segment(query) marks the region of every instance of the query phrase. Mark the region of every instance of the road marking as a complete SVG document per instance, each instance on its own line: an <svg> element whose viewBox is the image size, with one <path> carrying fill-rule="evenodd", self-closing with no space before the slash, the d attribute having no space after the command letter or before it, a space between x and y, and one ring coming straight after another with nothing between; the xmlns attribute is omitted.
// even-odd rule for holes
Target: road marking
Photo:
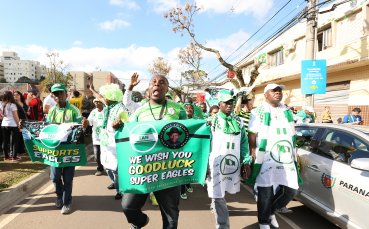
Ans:
<svg viewBox="0 0 369 229"><path fill-rule="evenodd" d="M2 228L4 227L13 220L20 214L26 210L28 208L32 206L35 202L46 194L51 191L54 186L55 185L51 184L41 191L40 195L36 195L36 196L31 198L28 202L17 207L16 211L15 211L7 216L6 216L4 220L0 222L0 228Z"/></svg>
<svg viewBox="0 0 369 229"><path fill-rule="evenodd" d="M279 217L284 221L290 226L294 229L302 229L302 228L295 224L293 221L279 213L277 213L275 214L279 216L277 217ZM250 187L242 183L241 184L248 192L254 196L253 189Z"/></svg>
<svg viewBox="0 0 369 229"><path fill-rule="evenodd" d="M18 208L3 219L5 220L0 221L0 228L2 228L4 227L12 221L19 215L23 212L28 208L30 207L35 203L41 198L50 192L54 187L54 186L52 183L45 188L37 195L33 197L26 203L19 206L14 206L14 207ZM88 161L93 157L95 156L91 155L87 158L87 162ZM77 165L76 170L80 168L82 166L78 166ZM35 193L37 191L36 189Z"/></svg>

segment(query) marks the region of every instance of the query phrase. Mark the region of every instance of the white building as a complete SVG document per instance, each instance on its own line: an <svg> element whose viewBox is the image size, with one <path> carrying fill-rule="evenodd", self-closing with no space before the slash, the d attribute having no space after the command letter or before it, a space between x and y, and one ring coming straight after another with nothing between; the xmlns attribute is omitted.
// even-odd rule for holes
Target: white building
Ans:
<svg viewBox="0 0 369 229"><path fill-rule="evenodd" d="M3 66L3 76L5 80L9 83L13 83L17 81L20 77L26 77L32 80L38 80L42 77L46 77L46 66L42 65L37 61L27 60L20 60L16 52L3 52L3 54L0 58L0 65Z"/></svg>

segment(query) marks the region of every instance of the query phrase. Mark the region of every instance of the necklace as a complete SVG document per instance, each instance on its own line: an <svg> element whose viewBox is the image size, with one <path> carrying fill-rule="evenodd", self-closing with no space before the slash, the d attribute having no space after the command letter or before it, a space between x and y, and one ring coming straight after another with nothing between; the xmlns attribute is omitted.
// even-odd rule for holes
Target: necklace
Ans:
<svg viewBox="0 0 369 229"><path fill-rule="evenodd" d="M163 116L164 109L165 109L167 105L167 101L165 100L164 104L163 104L160 112L159 117L160 118L156 119L152 110L152 108L149 100L148 104L149 102L149 105L150 111L155 121L156 120L162 120Z"/></svg>

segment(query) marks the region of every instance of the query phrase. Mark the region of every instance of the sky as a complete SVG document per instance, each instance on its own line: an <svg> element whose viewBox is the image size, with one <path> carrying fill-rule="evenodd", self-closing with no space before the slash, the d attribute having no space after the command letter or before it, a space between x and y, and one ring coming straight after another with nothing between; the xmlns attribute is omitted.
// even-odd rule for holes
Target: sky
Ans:
<svg viewBox="0 0 369 229"><path fill-rule="evenodd" d="M172 31L172 24L162 15L173 7L183 6L187 2L193 3L193 1L163 0L66 0L60 1L38 0L15 0L7 1L3 0L1 4L0 25L0 55L5 51L15 51L22 60L35 60L48 67L49 61L46 54L52 52L58 53L60 59L65 62L68 71L81 71L90 72L98 70L110 71L128 85L130 76L136 71L140 76L141 82L137 89L143 90L147 87L150 74L147 69L156 57L163 57L171 65L172 70L169 74L170 83L175 86L180 77L180 73L190 68L180 64L177 57L179 49L184 48L189 44L190 38L187 34L181 35ZM196 38L202 43L209 47L218 49L225 58L232 63L243 57L249 49L269 35L272 30L277 28L306 6L306 0L197 0L196 4L202 9L194 18ZM207 72L210 80L226 70L219 63L213 53L204 52L201 68ZM260 27L286 3L287 7L258 33L247 41Z"/></svg>

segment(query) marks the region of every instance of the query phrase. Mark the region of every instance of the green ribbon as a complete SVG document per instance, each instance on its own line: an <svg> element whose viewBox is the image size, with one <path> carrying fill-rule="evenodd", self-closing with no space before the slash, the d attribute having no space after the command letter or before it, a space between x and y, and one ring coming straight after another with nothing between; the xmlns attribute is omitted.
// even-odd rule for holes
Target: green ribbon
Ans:
<svg viewBox="0 0 369 229"><path fill-rule="evenodd" d="M224 126L223 128L223 132L226 134L233 134L238 135L240 133L240 129L239 124L231 115L227 115L220 111L219 110L218 115L225 120Z"/></svg>

